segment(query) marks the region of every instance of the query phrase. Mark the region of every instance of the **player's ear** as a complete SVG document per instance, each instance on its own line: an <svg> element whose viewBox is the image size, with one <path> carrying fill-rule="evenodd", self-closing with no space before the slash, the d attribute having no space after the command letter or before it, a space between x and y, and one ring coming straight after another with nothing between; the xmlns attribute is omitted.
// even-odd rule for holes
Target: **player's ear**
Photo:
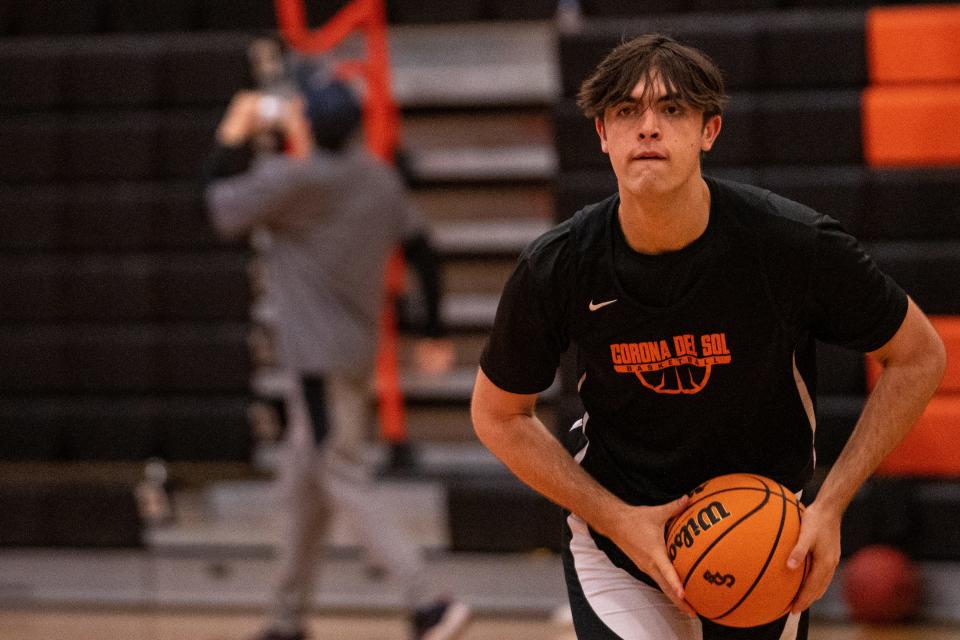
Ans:
<svg viewBox="0 0 960 640"><path fill-rule="evenodd" d="M604 153L608 153L606 133L604 124L602 116L598 116L594 118L595 128L600 140L601 148Z"/></svg>
<svg viewBox="0 0 960 640"><path fill-rule="evenodd" d="M701 141L701 151L706 152L710 151L718 136L722 126L722 117L718 114L707 119L703 126Z"/></svg>

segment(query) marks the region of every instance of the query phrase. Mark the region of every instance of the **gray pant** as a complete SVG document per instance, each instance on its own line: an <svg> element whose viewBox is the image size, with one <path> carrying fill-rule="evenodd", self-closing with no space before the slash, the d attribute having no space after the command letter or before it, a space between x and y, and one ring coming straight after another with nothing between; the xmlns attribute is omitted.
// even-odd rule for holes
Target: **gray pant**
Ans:
<svg viewBox="0 0 960 640"><path fill-rule="evenodd" d="M319 447L315 444L309 409L301 384L287 399L287 436L282 457L279 481L283 496L284 522L280 553L280 566L271 624L281 630L299 628L310 605L317 565L334 510L346 517L370 563L384 568L405 587L407 602L410 607L422 604L426 591L426 577L420 549L377 504L372 471L364 456L370 418L367 380L328 376L324 380L323 406L326 410L327 432Z"/></svg>

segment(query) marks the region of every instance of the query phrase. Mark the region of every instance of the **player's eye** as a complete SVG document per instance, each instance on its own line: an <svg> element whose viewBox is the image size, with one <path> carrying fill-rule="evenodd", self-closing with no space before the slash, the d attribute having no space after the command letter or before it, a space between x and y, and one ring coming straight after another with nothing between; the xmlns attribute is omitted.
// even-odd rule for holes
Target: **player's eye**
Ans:
<svg viewBox="0 0 960 640"><path fill-rule="evenodd" d="M617 116L628 116L632 115L635 111L636 107L632 105L621 105L617 110Z"/></svg>
<svg viewBox="0 0 960 640"><path fill-rule="evenodd" d="M671 115L680 115L684 112L681 106L675 103L668 103L664 110L666 114Z"/></svg>

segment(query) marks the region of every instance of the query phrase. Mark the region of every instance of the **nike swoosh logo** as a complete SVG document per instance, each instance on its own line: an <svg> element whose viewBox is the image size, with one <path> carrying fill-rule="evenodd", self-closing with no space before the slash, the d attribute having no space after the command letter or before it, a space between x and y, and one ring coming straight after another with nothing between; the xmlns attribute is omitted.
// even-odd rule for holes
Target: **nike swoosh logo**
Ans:
<svg viewBox="0 0 960 640"><path fill-rule="evenodd" d="M612 304L618 301L618 299L613 299L607 301L595 304L591 300L588 306L590 311L595 311Z"/></svg>

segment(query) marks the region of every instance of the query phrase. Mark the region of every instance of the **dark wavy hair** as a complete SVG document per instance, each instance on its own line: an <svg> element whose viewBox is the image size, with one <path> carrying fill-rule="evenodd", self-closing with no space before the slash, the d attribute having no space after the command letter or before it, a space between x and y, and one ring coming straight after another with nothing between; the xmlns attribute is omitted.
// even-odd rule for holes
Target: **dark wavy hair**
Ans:
<svg viewBox="0 0 960 640"><path fill-rule="evenodd" d="M606 109L630 98L632 91L640 80L644 80L646 94L654 84L654 79L661 80L668 95L674 95L692 108L703 112L704 122L712 116L721 114L728 97L725 93L722 74L714 62L704 53L694 48L681 44L668 36L660 34L647 34L625 41L611 51L599 64L592 75L583 82L578 93L577 104L587 118L603 118Z"/></svg>

